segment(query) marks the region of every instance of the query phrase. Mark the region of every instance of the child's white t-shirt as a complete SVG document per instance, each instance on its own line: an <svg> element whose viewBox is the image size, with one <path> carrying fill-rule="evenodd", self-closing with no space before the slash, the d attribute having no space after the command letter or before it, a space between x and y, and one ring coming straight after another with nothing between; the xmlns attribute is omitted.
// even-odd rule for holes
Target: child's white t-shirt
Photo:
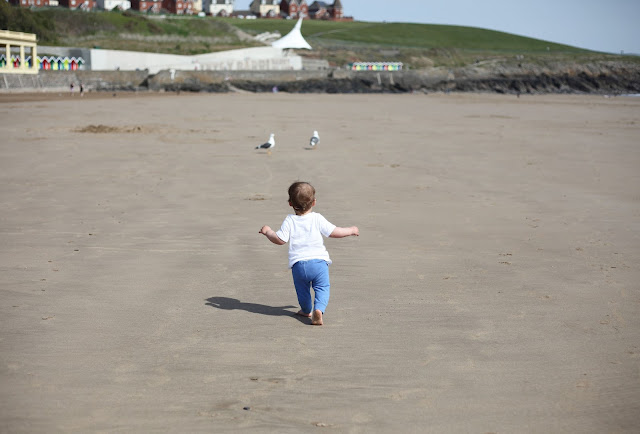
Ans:
<svg viewBox="0 0 640 434"><path fill-rule="evenodd" d="M315 212L311 212L301 216L291 214L286 217L280 229L276 234L283 242L289 242L289 268L292 268L295 263L302 260L321 259L331 263L328 252L324 245L322 236L329 237L336 226L326 220L321 214Z"/></svg>

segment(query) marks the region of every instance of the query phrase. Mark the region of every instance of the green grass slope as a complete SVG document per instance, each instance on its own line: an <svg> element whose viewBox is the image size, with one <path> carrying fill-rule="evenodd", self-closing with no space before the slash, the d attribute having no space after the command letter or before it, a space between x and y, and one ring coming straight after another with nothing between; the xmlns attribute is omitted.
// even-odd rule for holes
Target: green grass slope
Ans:
<svg viewBox="0 0 640 434"><path fill-rule="evenodd" d="M434 66L457 67L484 61L509 61L517 64L524 56L535 63L546 63L564 61L584 63L599 59L610 59L615 56L541 40L485 29L457 26L405 23L343 22L305 20L302 26L302 35L314 48L312 52L300 51L302 56L325 58L337 66L356 61L402 61L410 68L418 68ZM228 18L222 20L253 35L268 31L278 31L283 35L289 32L296 23L292 20L247 20Z"/></svg>
<svg viewBox="0 0 640 434"><path fill-rule="evenodd" d="M196 54L259 45L255 43L243 41L236 35L237 29L222 21L218 20L195 17L157 16L153 17L129 11L122 12L102 11L85 12L63 8L49 8L32 10L14 7L0 0L0 28L37 34L39 45L91 47L176 54Z"/></svg>
<svg viewBox="0 0 640 434"><path fill-rule="evenodd" d="M491 30L470 27L424 24L402 23L341 22L307 20L303 22L302 31L303 36L310 41L368 44L391 47L432 48L449 48L475 50L542 52L549 50L577 53L586 52L584 50L568 46ZM254 20L226 19L226 21L248 33L255 34L267 31L278 31L283 35L293 28L295 22L288 20Z"/></svg>

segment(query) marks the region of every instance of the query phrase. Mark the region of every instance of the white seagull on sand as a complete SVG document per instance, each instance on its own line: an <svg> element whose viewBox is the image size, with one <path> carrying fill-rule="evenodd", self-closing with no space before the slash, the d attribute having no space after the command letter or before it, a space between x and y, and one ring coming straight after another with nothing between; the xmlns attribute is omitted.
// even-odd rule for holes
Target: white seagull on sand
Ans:
<svg viewBox="0 0 640 434"><path fill-rule="evenodd" d="M269 155L271 153L270 149L272 149L275 145L274 133L271 133L270 136L269 140L265 143L261 145L256 147L255 149L266 149Z"/></svg>
<svg viewBox="0 0 640 434"><path fill-rule="evenodd" d="M312 136L310 139L309 146L313 148L314 147L319 143L319 136L317 131L314 131Z"/></svg>

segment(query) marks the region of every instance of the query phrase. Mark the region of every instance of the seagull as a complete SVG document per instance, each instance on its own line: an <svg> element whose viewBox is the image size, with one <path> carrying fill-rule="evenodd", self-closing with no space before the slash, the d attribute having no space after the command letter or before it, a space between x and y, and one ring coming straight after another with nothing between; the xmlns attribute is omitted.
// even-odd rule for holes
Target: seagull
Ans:
<svg viewBox="0 0 640 434"><path fill-rule="evenodd" d="M314 130L313 135L310 139L309 146L313 148L314 147L319 143L319 136L317 131L315 131Z"/></svg>
<svg viewBox="0 0 640 434"><path fill-rule="evenodd" d="M269 150L275 146L275 144L274 133L271 133L270 136L269 140L265 143L261 145L256 147L255 149L266 149L268 154L270 155L271 151Z"/></svg>

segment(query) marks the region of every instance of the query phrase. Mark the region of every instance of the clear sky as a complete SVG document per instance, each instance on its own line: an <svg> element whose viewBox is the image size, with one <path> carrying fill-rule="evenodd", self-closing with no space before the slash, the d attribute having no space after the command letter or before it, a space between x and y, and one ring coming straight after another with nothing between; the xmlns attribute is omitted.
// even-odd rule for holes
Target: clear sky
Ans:
<svg viewBox="0 0 640 434"><path fill-rule="evenodd" d="M345 15L352 16L359 21L383 21L462 25L497 30L598 51L617 53L622 52L640 54L640 0L341 0L344 8ZM247 9L252 0L236 0L235 9ZM325 0L326 3L332 4L334 0ZM309 6L314 0L307 0Z"/></svg>

